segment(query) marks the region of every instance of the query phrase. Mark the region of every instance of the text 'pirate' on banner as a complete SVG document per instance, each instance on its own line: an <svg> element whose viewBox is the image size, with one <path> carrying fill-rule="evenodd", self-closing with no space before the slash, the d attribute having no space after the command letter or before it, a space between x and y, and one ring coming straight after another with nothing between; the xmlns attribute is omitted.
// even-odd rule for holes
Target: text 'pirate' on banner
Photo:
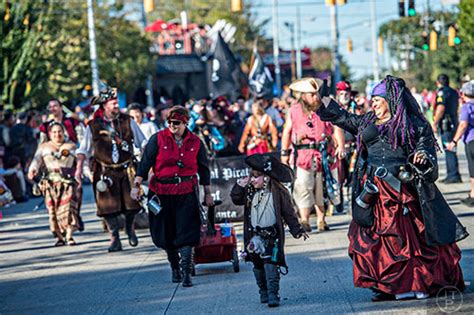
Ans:
<svg viewBox="0 0 474 315"><path fill-rule="evenodd" d="M249 176L249 170L244 161L246 156L240 156L216 158L210 161L211 179L211 191L214 191L213 196L214 200L221 200L222 204L216 207L216 222L221 222L225 220L232 221L243 221L243 207L235 206L232 202L230 196L230 192L237 179Z"/></svg>

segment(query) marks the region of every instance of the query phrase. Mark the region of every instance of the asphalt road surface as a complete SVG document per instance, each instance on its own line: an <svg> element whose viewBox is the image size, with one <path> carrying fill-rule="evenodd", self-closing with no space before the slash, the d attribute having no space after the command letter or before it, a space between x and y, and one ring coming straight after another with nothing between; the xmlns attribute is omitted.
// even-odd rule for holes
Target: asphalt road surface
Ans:
<svg viewBox="0 0 474 315"><path fill-rule="evenodd" d="M351 261L347 254L348 241L346 236L350 215L336 215L327 217L331 230L322 234L312 233L307 241L295 240L288 233L286 249L289 274L282 277L281 284L282 303L279 308L270 310L266 305L259 303L258 290L254 280L251 265L241 262L240 273L234 273L230 262L198 265L193 288L187 288L171 283L169 268L164 251L156 249L152 243L147 230L139 230L140 245L134 249L129 246L124 233L122 232L123 252L107 254L108 235L102 232L102 226L95 214L95 207L90 186L86 186L82 213L86 226L85 231L74 236L79 246L54 248L54 241L48 228L48 217L44 207L33 213L33 209L42 199L33 199L28 202L2 210L4 216L0 221L0 314L227 314L322 314L371 313L413 314L474 313L474 235L458 243L464 253L461 262L468 289L461 295L451 296L443 292L438 296L426 300L396 301L374 303L370 301L371 291L353 287ZM464 184L438 185L469 232L474 233L474 209L461 205L459 199L464 198L470 189L465 158L461 156L460 161ZM444 162L440 161L441 174L444 170ZM237 224L237 229L241 232L241 225Z"/></svg>

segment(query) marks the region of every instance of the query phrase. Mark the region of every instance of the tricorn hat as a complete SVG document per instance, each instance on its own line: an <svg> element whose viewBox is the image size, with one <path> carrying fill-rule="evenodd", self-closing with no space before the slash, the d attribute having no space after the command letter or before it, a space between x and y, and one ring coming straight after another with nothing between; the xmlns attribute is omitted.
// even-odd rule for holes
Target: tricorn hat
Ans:
<svg viewBox="0 0 474 315"><path fill-rule="evenodd" d="M267 175L280 182L293 182L294 176L292 169L288 166L280 162L278 158L270 154L254 154L245 158L245 163L253 169L263 173Z"/></svg>
<svg viewBox="0 0 474 315"><path fill-rule="evenodd" d="M117 99L117 89L108 86L100 91L98 96L93 97L91 101L91 105L101 105L112 99Z"/></svg>
<svg viewBox="0 0 474 315"><path fill-rule="evenodd" d="M323 81L319 79L306 77L307 78L302 78L294 81L290 84L289 88L293 91L303 93L315 93L319 91L319 89L323 83Z"/></svg>

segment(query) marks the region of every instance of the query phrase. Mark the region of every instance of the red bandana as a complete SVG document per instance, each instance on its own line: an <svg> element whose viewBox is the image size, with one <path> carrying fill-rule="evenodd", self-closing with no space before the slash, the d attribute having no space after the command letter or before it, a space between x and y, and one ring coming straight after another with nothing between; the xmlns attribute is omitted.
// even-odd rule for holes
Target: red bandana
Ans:
<svg viewBox="0 0 474 315"><path fill-rule="evenodd" d="M172 120L177 120L181 121L186 124L188 122L189 118L185 115L177 112L173 112L173 114L167 119Z"/></svg>

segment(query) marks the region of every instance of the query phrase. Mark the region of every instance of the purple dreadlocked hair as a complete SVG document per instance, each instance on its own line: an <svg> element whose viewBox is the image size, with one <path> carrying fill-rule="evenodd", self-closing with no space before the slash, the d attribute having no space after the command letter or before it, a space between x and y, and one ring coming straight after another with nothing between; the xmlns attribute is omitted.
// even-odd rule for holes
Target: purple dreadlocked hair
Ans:
<svg viewBox="0 0 474 315"><path fill-rule="evenodd" d="M403 79L387 75L381 83L386 85L386 93L385 98L388 104L392 119L385 123L378 126L379 135L388 135L388 142L395 150L398 146L407 145L412 150L416 148L415 133L415 121L419 121L423 125L430 126L420 109L416 101L411 93L407 88ZM357 148L360 149L361 143L361 132L367 125L375 123L377 117L373 114L367 114L362 124L357 137ZM439 150L439 146L433 134L431 134L436 150Z"/></svg>

